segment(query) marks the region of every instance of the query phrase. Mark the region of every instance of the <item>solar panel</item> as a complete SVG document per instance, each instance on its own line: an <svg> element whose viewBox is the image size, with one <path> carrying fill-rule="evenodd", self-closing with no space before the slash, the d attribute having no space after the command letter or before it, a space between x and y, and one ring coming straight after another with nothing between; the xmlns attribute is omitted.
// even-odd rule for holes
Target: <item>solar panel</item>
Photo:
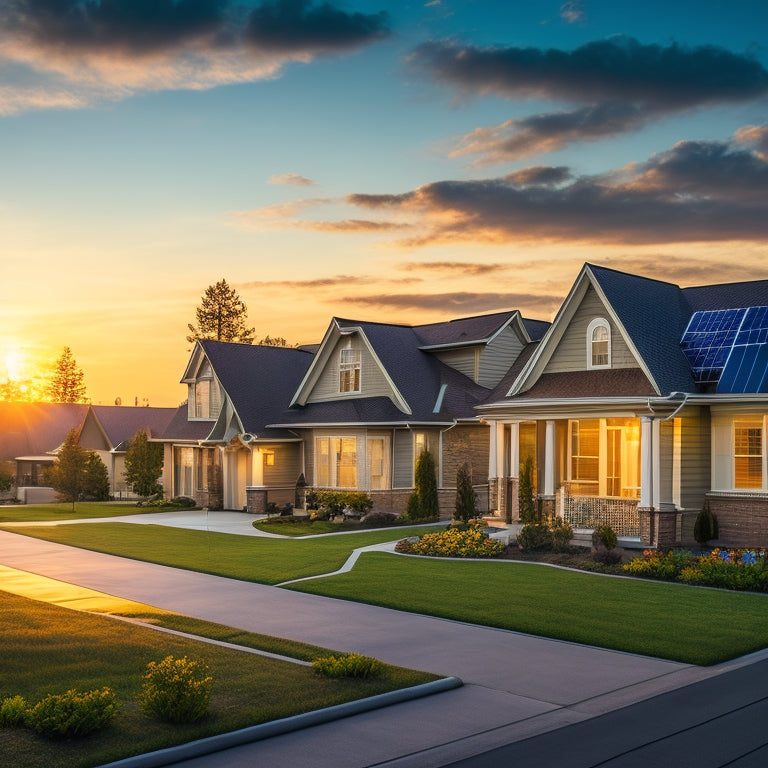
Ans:
<svg viewBox="0 0 768 768"><path fill-rule="evenodd" d="M694 379L698 383L715 383L719 380L747 310L743 309L728 309L726 310L712 310L695 312L691 318L681 341L681 347L690 364Z"/></svg>
<svg viewBox="0 0 768 768"><path fill-rule="evenodd" d="M751 307L746 312L717 386L717 393L761 393L768 392L768 307Z"/></svg>

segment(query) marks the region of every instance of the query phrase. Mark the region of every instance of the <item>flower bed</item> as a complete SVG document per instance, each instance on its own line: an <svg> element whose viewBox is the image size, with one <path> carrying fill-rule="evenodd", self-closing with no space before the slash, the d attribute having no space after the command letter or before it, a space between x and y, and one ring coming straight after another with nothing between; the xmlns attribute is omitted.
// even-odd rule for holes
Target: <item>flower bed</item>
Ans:
<svg viewBox="0 0 768 768"><path fill-rule="evenodd" d="M408 539L401 540L396 546L396 551L403 553L429 556L444 557L475 558L496 557L504 551L505 546L503 542L491 539L485 532L473 527L465 530L457 528L448 528L445 532L425 534L421 536L415 542Z"/></svg>
<svg viewBox="0 0 768 768"><path fill-rule="evenodd" d="M681 582L690 584L740 590L768 592L768 561L765 551L740 549L715 549L710 552L698 554L682 550L673 550L666 552L647 550L643 552L643 557L638 557L623 566L624 572L635 576Z"/></svg>

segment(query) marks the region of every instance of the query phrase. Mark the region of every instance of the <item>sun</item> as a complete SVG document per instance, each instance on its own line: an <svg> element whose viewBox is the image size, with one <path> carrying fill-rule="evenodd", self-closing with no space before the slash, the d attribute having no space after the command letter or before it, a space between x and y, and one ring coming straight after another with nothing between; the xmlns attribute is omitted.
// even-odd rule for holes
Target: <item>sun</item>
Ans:
<svg viewBox="0 0 768 768"><path fill-rule="evenodd" d="M13 344L8 344L6 348L4 356L5 378L11 381L18 381L24 377L25 371L25 359L23 353L17 345Z"/></svg>

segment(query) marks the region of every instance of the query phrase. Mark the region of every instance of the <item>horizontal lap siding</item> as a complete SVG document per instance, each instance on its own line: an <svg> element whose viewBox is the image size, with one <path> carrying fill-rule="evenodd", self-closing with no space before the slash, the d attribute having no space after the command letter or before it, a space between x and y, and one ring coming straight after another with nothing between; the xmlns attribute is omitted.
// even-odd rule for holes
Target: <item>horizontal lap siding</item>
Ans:
<svg viewBox="0 0 768 768"><path fill-rule="evenodd" d="M681 413L681 428L682 434L680 484L680 506L685 509L700 509L704 501L705 493L710 489L711 481L710 463L711 459L710 438L710 422L708 410L702 407L684 409Z"/></svg>
<svg viewBox="0 0 768 768"><path fill-rule="evenodd" d="M478 383L489 388L495 387L502 379L517 358L523 347L523 342L509 326L481 351L480 360Z"/></svg>

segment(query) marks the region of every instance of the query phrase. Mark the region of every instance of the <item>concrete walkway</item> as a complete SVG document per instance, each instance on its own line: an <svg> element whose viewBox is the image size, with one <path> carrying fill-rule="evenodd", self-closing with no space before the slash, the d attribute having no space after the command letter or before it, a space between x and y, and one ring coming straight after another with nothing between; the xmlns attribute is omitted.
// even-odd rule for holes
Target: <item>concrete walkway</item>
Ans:
<svg viewBox="0 0 768 768"><path fill-rule="evenodd" d="M181 763L189 768L298 765L304 768L359 768L376 765L428 768L443 765L515 741L587 719L728 670L734 665L704 668L572 644L311 595L85 551L0 531L0 564L151 605L253 631L303 641L338 650L360 652L394 664L461 678L466 685L459 689ZM244 524L241 513L239 523L222 513L209 513L205 519L188 518L188 524L215 530ZM137 523L159 522L143 514L130 520ZM172 520L163 513L164 522L181 525L182 517Z"/></svg>

